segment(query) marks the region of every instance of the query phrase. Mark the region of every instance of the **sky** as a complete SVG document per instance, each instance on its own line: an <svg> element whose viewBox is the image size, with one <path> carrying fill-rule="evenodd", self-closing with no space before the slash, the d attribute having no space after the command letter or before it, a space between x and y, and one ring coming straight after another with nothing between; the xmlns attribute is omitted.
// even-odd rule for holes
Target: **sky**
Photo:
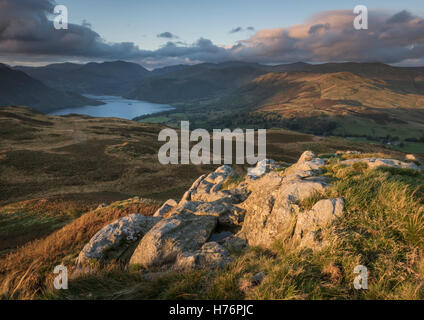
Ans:
<svg viewBox="0 0 424 320"><path fill-rule="evenodd" d="M228 45L252 35L252 31L246 30L247 27L253 27L258 30L286 27L303 22L316 13L323 11L344 9L353 11L355 5L366 5L369 9L378 8L384 8L397 12L405 9L418 14L424 15L424 0L374 0L370 1L360 0L299 0L295 1L289 0L196 0L91 0L60 0L59 2L67 6L70 13L70 22L79 23L85 20L92 24L93 28L108 40L113 42L132 41L146 49L155 49L164 44L163 39L158 39L157 35L164 32L170 32L179 36L181 40L191 43L202 37L211 40L215 43ZM245 31L237 33L230 33L230 31L239 27L243 27Z"/></svg>
<svg viewBox="0 0 424 320"><path fill-rule="evenodd" d="M119 0L0 0L0 63L36 65L67 61L85 62L89 61L124 60L137 62L149 68L183 63L216 62L235 60L273 64L302 61L315 63L333 61L375 61L404 65L424 65L424 1L420 0L363 0L359 1L341 0L302 1L266 0L259 1L247 0ZM56 4L67 6L70 26L68 30L56 30L52 27L53 9ZM369 10L369 29L358 31L353 28L353 8L358 4L367 6Z"/></svg>

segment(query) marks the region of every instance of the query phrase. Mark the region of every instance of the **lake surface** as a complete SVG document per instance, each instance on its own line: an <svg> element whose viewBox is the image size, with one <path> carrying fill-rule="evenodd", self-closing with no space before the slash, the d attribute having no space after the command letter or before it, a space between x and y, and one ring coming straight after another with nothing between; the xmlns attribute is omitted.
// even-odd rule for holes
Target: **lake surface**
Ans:
<svg viewBox="0 0 424 320"><path fill-rule="evenodd" d="M59 115L78 114L87 115L95 117L116 117L130 120L136 117L147 114L151 114L163 111L175 109L172 106L163 104L158 104L142 101L126 99L122 97L112 96L101 96L85 95L86 97L104 102L104 105L96 106L88 106L73 108L60 109L49 114L52 115Z"/></svg>

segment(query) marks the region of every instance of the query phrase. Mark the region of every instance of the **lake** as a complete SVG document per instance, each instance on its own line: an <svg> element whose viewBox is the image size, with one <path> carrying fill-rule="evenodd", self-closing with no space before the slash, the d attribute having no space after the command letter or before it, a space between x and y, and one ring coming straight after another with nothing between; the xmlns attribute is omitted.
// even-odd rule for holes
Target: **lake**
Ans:
<svg viewBox="0 0 424 320"><path fill-rule="evenodd" d="M95 117L116 117L130 120L136 117L147 114L151 114L163 111L175 109L172 106L163 104L158 104L142 101L126 99L122 97L112 96L104 96L84 95L85 97L97 100L105 103L104 105L96 106L88 106L73 108L69 108L57 110L48 114L53 115L59 115L78 114L87 115Z"/></svg>

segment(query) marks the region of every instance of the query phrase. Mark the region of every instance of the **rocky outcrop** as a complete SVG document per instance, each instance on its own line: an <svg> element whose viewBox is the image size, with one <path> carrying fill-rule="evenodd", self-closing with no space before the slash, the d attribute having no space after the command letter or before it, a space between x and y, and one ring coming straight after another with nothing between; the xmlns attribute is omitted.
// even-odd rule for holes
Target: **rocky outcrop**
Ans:
<svg viewBox="0 0 424 320"><path fill-rule="evenodd" d="M309 177L318 175L322 173L322 168L325 164L325 160L316 157L314 153L310 151L305 151L301 156L297 162L293 165L286 169L284 174L286 179L301 179Z"/></svg>
<svg viewBox="0 0 424 320"><path fill-rule="evenodd" d="M221 191L222 186L225 181L236 173L234 171L229 165L223 165L208 175L204 175L200 177L195 181L191 187L184 195L179 204L189 201L208 201L208 202L220 199L227 196L231 196L231 193L227 191Z"/></svg>
<svg viewBox="0 0 424 320"><path fill-rule="evenodd" d="M211 202L195 201L188 201L182 204L177 206L175 209L169 216L174 216L178 215L182 213L191 213L195 215L209 215L214 216L218 218L218 222L221 227L227 227L229 228L241 226L244 219L245 210L234 205L230 197L225 197L223 198Z"/></svg>
<svg viewBox="0 0 424 320"><path fill-rule="evenodd" d="M381 167L390 167L406 169L421 170L422 168L416 164L412 162L406 162L394 159L374 158L362 158L358 159L351 159L342 161L339 163L346 165L352 165L356 163L363 163L367 164L368 168L373 169L375 169Z"/></svg>
<svg viewBox="0 0 424 320"><path fill-rule="evenodd" d="M260 161L259 161L254 168L249 168L248 171L248 177L254 180L258 179L271 171L271 170L280 168L281 166L277 165L275 161L272 159L264 159Z"/></svg>
<svg viewBox="0 0 424 320"><path fill-rule="evenodd" d="M171 199L169 199L155 212L153 216L156 217L160 217L162 218L175 207L177 206L177 202L175 200Z"/></svg>
<svg viewBox="0 0 424 320"><path fill-rule="evenodd" d="M254 174L237 184L225 184L237 186L227 191L223 186L235 173L233 169L227 165L222 166L212 173L199 177L185 194L179 203L170 199L151 217L134 214L120 219L100 230L81 251L78 260L79 265L93 261L105 262L112 259L129 260L130 264L159 270L205 268L221 268L231 262L230 252L243 250L247 245L269 247L278 239L284 237L291 239L297 245L314 249L321 248L329 241L337 238L334 232L334 222L343 215L344 203L342 198L323 199L316 202L309 210L304 208L302 204L305 199L325 194L330 184L326 177L321 175L327 160L317 157L312 151L305 151L296 163L282 171L272 170L279 167L273 160L267 159L259 163L253 170ZM347 153L351 157L358 155L357 159L342 160L334 154L332 162L347 165L364 162L372 169L382 166L388 166L400 168L421 169L412 157L406 162L393 159L373 158L365 158L357 152L352 151Z"/></svg>
<svg viewBox="0 0 424 320"><path fill-rule="evenodd" d="M249 188L251 191L249 198L244 202L240 206L246 210L245 219L241 231L238 236L247 240L250 245L258 245L268 247L278 238L287 233L291 233L295 225L299 208L297 204L300 201L317 193L323 193L328 184L325 179L313 177L321 172L321 167L325 164L323 160L316 158L312 152L307 151L301 157L297 163L287 169L284 174L272 172L260 179L249 183Z"/></svg>
<svg viewBox="0 0 424 320"><path fill-rule="evenodd" d="M124 260L124 254L128 260L131 255L130 248L158 222L161 218L150 217L137 214L132 214L119 219L98 231L84 247L78 257L77 265L80 266L91 265L96 262L103 263L113 260L118 259Z"/></svg>
<svg viewBox="0 0 424 320"><path fill-rule="evenodd" d="M206 242L217 225L217 217L208 215L196 215L184 212L163 220L158 223L142 238L130 260L130 265L140 265L146 268L153 267L159 267L165 265L171 265L175 264L177 257L188 252L194 252L201 249Z"/></svg>

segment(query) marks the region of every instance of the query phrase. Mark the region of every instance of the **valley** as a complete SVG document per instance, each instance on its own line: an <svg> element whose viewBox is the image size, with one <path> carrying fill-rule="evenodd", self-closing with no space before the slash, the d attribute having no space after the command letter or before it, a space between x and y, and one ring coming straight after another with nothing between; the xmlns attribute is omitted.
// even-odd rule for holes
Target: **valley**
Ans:
<svg viewBox="0 0 424 320"><path fill-rule="evenodd" d="M395 67L379 63L336 63L316 64L298 63L270 66L247 62L204 63L191 66L183 65L147 70L136 64L122 61L100 63L78 64L69 63L54 64L43 67L14 67L13 70L19 70L61 92L74 92L73 96L84 95L80 99L92 99L87 105L97 105L105 102L96 100L95 96L105 95L122 96L129 99L173 106L174 110L160 110L150 115L134 112L123 117L147 123L159 123L178 127L181 120L188 120L196 128L282 128L315 135L344 137L356 141L378 143L401 151L424 153L424 68ZM49 105L57 97L53 96L33 104L35 100L9 99L4 104L37 106L43 104ZM114 115L92 107L88 107L92 115L99 116ZM75 109L78 114L81 101L72 105L66 105L66 109ZM53 112L63 108L57 106L54 110L44 107L38 110ZM119 109L126 109L123 104Z"/></svg>

